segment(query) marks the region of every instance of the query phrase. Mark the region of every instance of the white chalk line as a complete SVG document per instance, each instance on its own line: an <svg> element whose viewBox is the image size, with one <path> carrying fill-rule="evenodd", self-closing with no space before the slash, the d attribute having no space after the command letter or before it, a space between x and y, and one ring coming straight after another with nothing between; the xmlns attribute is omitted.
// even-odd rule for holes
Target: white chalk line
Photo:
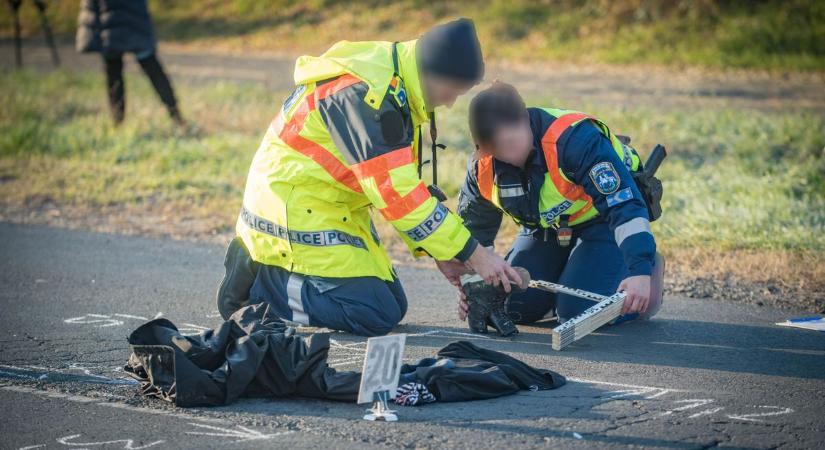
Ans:
<svg viewBox="0 0 825 450"><path fill-rule="evenodd" d="M82 371L84 376L98 380L102 383L106 384L121 385L129 385L138 384L138 381L131 378L113 378L91 373L90 369L73 363L68 367L64 369L60 369L37 366L31 366L25 365L21 366L4 364L0 364L0 374L10 378L28 379L41 381L49 379L50 375L74 376L76 377L81 375L68 371L75 370ZM23 373L17 372L10 372L9 370L23 371ZM93 381L84 381L87 383L96 383ZM73 380L77 382L84 382L83 380ZM44 373L35 372L40 371Z"/></svg>
<svg viewBox="0 0 825 450"><path fill-rule="evenodd" d="M142 407L116 402L102 402L97 398L90 397L86 395L70 394L16 385L0 385L0 390L68 401L70 402L118 409L133 412L157 415L185 420L191 425L198 428L212 430L205 432L200 430L187 432L186 434L219 437L228 437L235 438L234 443L257 440L267 440L275 437L293 433L292 430L274 433L264 433L220 419L197 416L192 414L175 411ZM82 435L76 434L58 438L57 442L64 445L85 447L94 446L102 446L110 444L123 444L123 448L135 450L148 448L166 441L155 441L139 447L135 447L132 440L126 439L88 443L70 442ZM45 447L45 444L29 446L24 448L32 449ZM214 425L233 426L236 428L221 428Z"/></svg>
<svg viewBox="0 0 825 450"><path fill-rule="evenodd" d="M69 442L81 436L80 434L65 436L55 440L62 445L80 447L103 446L114 444L123 444L123 450L140 450L152 447L166 442L165 440L159 440L143 445L135 447L133 439L125 439L94 442Z"/></svg>
<svg viewBox="0 0 825 450"><path fill-rule="evenodd" d="M228 437L239 438L234 443L241 442L259 440L267 440L275 437L293 433L293 431L289 431L265 434L237 424L236 429L218 427L199 423L190 423L190 425L211 431L192 431L186 432L186 434L203 436L224 437Z"/></svg>
<svg viewBox="0 0 825 450"><path fill-rule="evenodd" d="M172 417L190 421L194 420L202 422L206 422L222 424L227 424L224 420L202 417L182 412L136 406L123 403L102 401L100 399L78 394L69 394L24 386L14 385L0 385L0 390L34 395L44 397L64 400L76 403L87 404L92 404L99 406L126 410L136 412Z"/></svg>

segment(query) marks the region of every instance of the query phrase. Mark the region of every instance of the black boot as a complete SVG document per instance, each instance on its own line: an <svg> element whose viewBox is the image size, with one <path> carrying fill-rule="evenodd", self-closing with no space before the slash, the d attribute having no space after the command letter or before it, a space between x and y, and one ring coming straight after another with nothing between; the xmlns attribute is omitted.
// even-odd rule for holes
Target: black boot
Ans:
<svg viewBox="0 0 825 450"><path fill-rule="evenodd" d="M249 292L257 275L260 264L253 261L241 238L235 237L230 243L226 255L224 265L226 269L226 274L217 291L217 306L220 314L225 321L235 312L248 304L249 300Z"/></svg>
<svg viewBox="0 0 825 450"><path fill-rule="evenodd" d="M469 308L468 317L468 324L471 331L478 333L487 333L488 324L493 326L501 336L509 336L518 332L514 322L510 319L505 310L505 303L509 295L501 286L489 286L479 275L463 276L462 283L462 289L466 296ZM517 291L518 287L514 285L513 289Z"/></svg>

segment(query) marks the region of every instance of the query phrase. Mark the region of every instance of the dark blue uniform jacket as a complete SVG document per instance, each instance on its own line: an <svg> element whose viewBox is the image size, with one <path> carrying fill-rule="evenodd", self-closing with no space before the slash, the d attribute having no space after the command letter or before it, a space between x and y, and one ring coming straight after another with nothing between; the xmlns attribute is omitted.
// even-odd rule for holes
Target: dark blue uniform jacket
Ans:
<svg viewBox="0 0 825 450"><path fill-rule="evenodd" d="M574 228L587 226L598 221L606 221L613 236L624 257L630 276L651 274L656 248L655 240L650 230L646 205L624 161L617 154L608 138L591 121L583 121L563 132L557 144L559 165L569 180L585 188L600 216ZM541 138L555 118L542 109L528 108L534 139L533 149L523 169L497 160L493 164L496 183L501 193L501 205L506 212L530 229L540 228L539 197L547 169L541 145ZM492 245L502 220L502 211L480 195L477 180L477 161L473 157L469 163L467 176L460 193L458 212L473 235L483 246ZM609 163L620 184L606 188L604 184L597 184L600 168L608 167L603 163ZM548 234L555 240L555 231L551 229Z"/></svg>

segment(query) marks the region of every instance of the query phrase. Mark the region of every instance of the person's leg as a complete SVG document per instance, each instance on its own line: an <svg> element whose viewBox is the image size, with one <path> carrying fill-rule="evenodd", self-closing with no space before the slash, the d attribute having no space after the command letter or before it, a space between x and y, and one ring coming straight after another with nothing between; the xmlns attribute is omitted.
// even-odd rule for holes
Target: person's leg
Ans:
<svg viewBox="0 0 825 450"><path fill-rule="evenodd" d="M226 254L224 264L226 271L225 276L220 285L217 292L217 307L221 316L226 320L236 311L249 304L250 290L255 280L260 264L253 261L241 238L236 236L230 243Z"/></svg>
<svg viewBox="0 0 825 450"><path fill-rule="evenodd" d="M123 122L125 114L125 96L123 76L123 65L122 54L104 54L104 60L106 76L107 92L112 119L116 126Z"/></svg>
<svg viewBox="0 0 825 450"><path fill-rule="evenodd" d="M137 60L142 69L149 79L161 100L166 107L171 118L178 122L182 120L171 83L164 71L162 66L153 52L147 55L137 55Z"/></svg>
<svg viewBox="0 0 825 450"><path fill-rule="evenodd" d="M284 319L307 325L331 328L364 336L373 336L386 334L401 321L407 311L407 300L400 282L397 278L391 283L375 277L332 278L310 277L289 272L277 267L262 266L250 293L250 302L259 302L266 301L271 304L275 313Z"/></svg>
<svg viewBox="0 0 825 450"><path fill-rule="evenodd" d="M591 226L582 231L578 238L558 282L563 285L588 291L603 295L611 295L616 292L620 283L627 275L627 271L621 251L616 244L615 240L606 223L600 223ZM569 319L581 313L596 302L564 294L559 294L557 300L557 313L561 321Z"/></svg>
<svg viewBox="0 0 825 450"><path fill-rule="evenodd" d="M532 279L554 282L558 279L567 261L570 249L559 246L554 233L548 231L546 240L544 230L534 231L523 230L516 238L506 258L511 265L523 267L528 270ZM517 323L531 323L541 319L554 308L556 301L556 295L549 292L531 288L521 293L515 293L511 295L506 305L506 311L513 321Z"/></svg>

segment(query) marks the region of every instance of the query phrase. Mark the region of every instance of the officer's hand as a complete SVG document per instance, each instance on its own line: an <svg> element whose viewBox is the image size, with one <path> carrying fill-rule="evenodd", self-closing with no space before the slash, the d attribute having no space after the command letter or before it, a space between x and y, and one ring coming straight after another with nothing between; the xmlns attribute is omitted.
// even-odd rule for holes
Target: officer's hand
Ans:
<svg viewBox="0 0 825 450"><path fill-rule="evenodd" d="M508 293L511 291L511 283L520 284L521 278L517 272L501 257L492 250L482 246L478 245L475 250L465 264L484 279L486 283L495 286L503 283L504 290Z"/></svg>
<svg viewBox="0 0 825 450"><path fill-rule="evenodd" d="M436 265L441 272L450 283L460 289L461 285L460 280L461 275L469 272L466 266L461 262L454 258L453 260L443 261L436 260Z"/></svg>
<svg viewBox="0 0 825 450"><path fill-rule="evenodd" d="M469 311L469 306L465 295L463 291L459 291L460 295L458 301L458 315L459 319L463 321L467 318Z"/></svg>
<svg viewBox="0 0 825 450"><path fill-rule="evenodd" d="M647 310L650 298L651 286L651 277L646 275L632 276L627 278L622 281L618 289L626 293L626 297L622 309L622 314L637 313L643 313Z"/></svg>

